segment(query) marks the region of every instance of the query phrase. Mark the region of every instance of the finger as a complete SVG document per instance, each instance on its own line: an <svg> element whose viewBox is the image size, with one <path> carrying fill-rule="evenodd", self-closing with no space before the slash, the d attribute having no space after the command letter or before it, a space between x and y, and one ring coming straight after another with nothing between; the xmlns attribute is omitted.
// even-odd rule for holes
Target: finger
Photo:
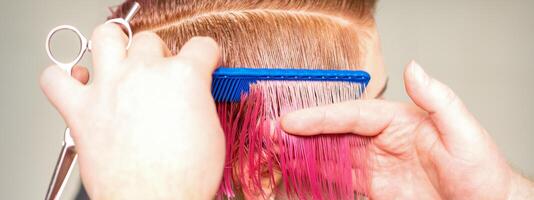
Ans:
<svg viewBox="0 0 534 200"><path fill-rule="evenodd" d="M341 134L352 133L364 136L374 136L379 134L392 124L396 116L409 111L404 105L395 103L388 102L381 100L359 100L306 109L290 113L282 117L281 124L283 129L287 132L292 134L303 135L334 134Z"/></svg>
<svg viewBox="0 0 534 200"><path fill-rule="evenodd" d="M82 83L81 83L70 76L58 67L56 66L52 66L45 69L42 74L40 80L40 85L44 93L65 119L68 119L71 113L75 113L78 109L78 105L81 95L83 91L83 87Z"/></svg>
<svg viewBox="0 0 534 200"><path fill-rule="evenodd" d="M128 51L128 58L142 58L144 59L149 58L160 58L165 57L170 55L170 51L166 45L160 37L156 34L152 32L140 32L133 37L132 45Z"/></svg>
<svg viewBox="0 0 534 200"><path fill-rule="evenodd" d="M441 137L446 146L453 144L463 146L475 143L480 140L481 127L474 117L466 108L462 102L449 87L427 75L421 67L417 63L412 61L405 71L405 84L407 92L411 99L421 108L429 113L433 121L441 134Z"/></svg>
<svg viewBox="0 0 534 200"><path fill-rule="evenodd" d="M109 74L111 70L115 69L119 62L125 59L127 55L126 46L127 48L128 39L126 35L118 25L111 23L101 25L95 29L92 38L91 48L92 48L95 77L98 77L104 74Z"/></svg>
<svg viewBox="0 0 534 200"><path fill-rule="evenodd" d="M88 83L90 77L88 69L84 67L80 66L76 66L74 67L73 67L71 76L75 79L79 81L80 83L84 84L84 85Z"/></svg>
<svg viewBox="0 0 534 200"><path fill-rule="evenodd" d="M220 61L220 49L216 41L211 38L207 37L195 37L190 40L184 44L179 53L173 59L180 60L184 60L194 68L210 78L213 72L217 67Z"/></svg>

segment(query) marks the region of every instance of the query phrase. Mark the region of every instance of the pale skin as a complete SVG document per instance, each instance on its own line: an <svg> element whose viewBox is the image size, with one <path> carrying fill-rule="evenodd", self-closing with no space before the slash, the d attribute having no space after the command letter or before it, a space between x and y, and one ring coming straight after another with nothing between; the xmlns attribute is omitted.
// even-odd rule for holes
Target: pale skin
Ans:
<svg viewBox="0 0 534 200"><path fill-rule="evenodd" d="M169 57L169 50L155 34L147 32L135 35L131 48L126 52L127 37L118 26L109 24L97 27L92 37L92 47L94 69L93 82L85 86L54 65L44 71L41 78L42 89L63 117L72 131L78 154L80 170L83 182L91 199L211 199L217 191L222 175L224 163L224 137L210 92L211 82L211 74L219 60L219 47L211 38L194 38L186 44L178 55ZM74 71L74 77L86 82L88 78L87 69L78 67Z"/></svg>
<svg viewBox="0 0 534 200"><path fill-rule="evenodd" d="M214 103L210 93L211 75L219 60L219 49L215 42L208 38L194 38L185 45L177 56L170 56L167 48L155 34L146 32L137 34L130 49L126 50L126 37L118 26L109 24L98 27L93 34L93 83L86 85L90 75L84 67L75 67L71 78L56 66L47 67L41 78L41 85L45 93L72 130L78 153L83 183L92 199L209 199L214 197L221 179L224 162L224 137L216 115ZM284 117L282 123L285 130L295 134L305 135L351 133L376 137L370 150L376 155L372 170L373 174L371 197L377 199L507 199L534 198L534 190L531 182L521 177L509 167L486 132L449 88L426 75L417 64L413 63L406 68L405 79L406 88L415 105L376 100L362 100L298 111Z"/></svg>
<svg viewBox="0 0 534 200"><path fill-rule="evenodd" d="M288 132L300 135L335 134L343 134L350 133L367 136L374 136L373 144L369 149L374 156L371 161L372 174L371 199L517 199L534 198L534 189L531 182L521 177L510 168L487 132L470 113L450 88L427 75L417 63L413 62L406 68L404 76L406 90L415 105L381 100L369 100L355 101L303 110L286 115L282 121L283 128Z"/></svg>

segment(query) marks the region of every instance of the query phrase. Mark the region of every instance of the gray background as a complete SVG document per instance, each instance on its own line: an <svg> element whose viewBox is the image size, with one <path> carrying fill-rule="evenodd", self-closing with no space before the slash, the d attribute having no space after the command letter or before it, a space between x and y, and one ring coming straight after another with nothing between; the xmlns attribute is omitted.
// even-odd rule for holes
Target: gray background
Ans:
<svg viewBox="0 0 534 200"><path fill-rule="evenodd" d="M402 70L411 58L419 61L428 72L449 85L462 97L471 110L489 131L514 168L532 178L534 174L534 78L534 0L449 0L445 1L429 0L384 0L379 3L377 18L382 39L386 65L389 70L391 80L387 98L394 100L407 101L402 82ZM16 0L2 0L0 7L0 53L1 57L0 76L0 199L43 199L59 150L65 125L62 119L42 94L38 86L39 73L50 63L44 51L44 42L47 32L56 25L65 24L75 25L89 37L93 28L104 21L109 12L107 6L118 4L120 0ZM72 197L79 180L71 180L65 196ZM60 48L69 49L61 43ZM83 63L89 65L86 58Z"/></svg>

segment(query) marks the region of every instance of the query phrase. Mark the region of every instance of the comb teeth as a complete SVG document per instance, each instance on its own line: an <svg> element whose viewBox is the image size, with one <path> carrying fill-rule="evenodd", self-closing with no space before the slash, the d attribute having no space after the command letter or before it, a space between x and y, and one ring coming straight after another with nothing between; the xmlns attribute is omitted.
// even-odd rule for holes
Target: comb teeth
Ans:
<svg viewBox="0 0 534 200"><path fill-rule="evenodd" d="M240 68L219 68L213 73L212 94L216 102L239 102L243 94L248 94L251 84L255 84L258 81L331 81L340 82L359 83L366 86L370 80L370 76L367 72L358 70L322 70L300 69L262 69Z"/></svg>

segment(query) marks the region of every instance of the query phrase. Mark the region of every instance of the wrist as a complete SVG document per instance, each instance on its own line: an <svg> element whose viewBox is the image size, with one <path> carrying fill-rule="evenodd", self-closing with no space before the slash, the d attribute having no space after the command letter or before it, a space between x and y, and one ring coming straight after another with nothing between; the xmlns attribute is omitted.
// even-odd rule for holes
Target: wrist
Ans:
<svg viewBox="0 0 534 200"><path fill-rule="evenodd" d="M514 172L512 176L512 181L509 195L508 196L508 200L515 200L530 199L534 198L534 183L526 178L517 173Z"/></svg>

